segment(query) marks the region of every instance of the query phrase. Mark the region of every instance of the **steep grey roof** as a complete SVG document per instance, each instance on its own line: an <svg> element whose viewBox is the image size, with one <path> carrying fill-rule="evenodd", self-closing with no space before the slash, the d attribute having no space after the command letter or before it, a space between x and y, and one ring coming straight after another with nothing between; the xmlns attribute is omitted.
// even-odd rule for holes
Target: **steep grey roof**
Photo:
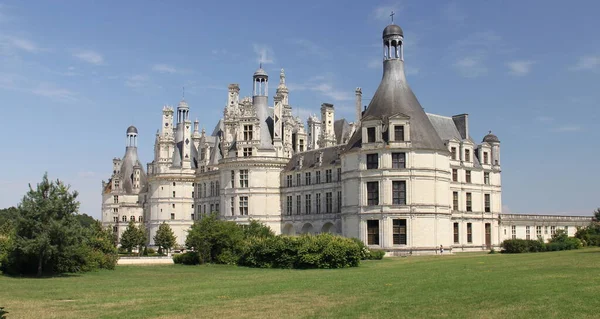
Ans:
<svg viewBox="0 0 600 319"><path fill-rule="evenodd" d="M262 67L262 65L260 68L255 71L254 76L268 76L266 72Z"/></svg>
<svg viewBox="0 0 600 319"><path fill-rule="evenodd" d="M137 147L128 146L130 147L126 147L126 152L121 165L119 177L121 182L121 186L126 194L133 194L133 179L134 167L139 166L140 170L140 183L141 189L145 187L146 183L146 174L144 171L142 164L139 160L137 152Z"/></svg>
<svg viewBox="0 0 600 319"><path fill-rule="evenodd" d="M334 124L334 131L336 138L337 144L341 144L345 136L347 139L347 137L350 133L350 126L346 119L344 118L345 119L340 119L335 121Z"/></svg>
<svg viewBox="0 0 600 319"><path fill-rule="evenodd" d="M390 36L395 35L403 36L403 31L400 26L393 24L391 24L386 27L383 32L383 38Z"/></svg>
<svg viewBox="0 0 600 319"><path fill-rule="evenodd" d="M445 141L448 140L455 139L461 142L462 138L452 118L435 114L426 113L429 119L439 136L441 140Z"/></svg>
<svg viewBox="0 0 600 319"><path fill-rule="evenodd" d="M216 125L212 132L211 136L215 136L219 134L219 132L222 132L224 128L224 126L223 119L220 119L218 123Z"/></svg>
<svg viewBox="0 0 600 319"><path fill-rule="evenodd" d="M132 125L133 126L128 127L127 132L127 134L133 133L138 134L138 131L136 127Z"/></svg>
<svg viewBox="0 0 600 319"><path fill-rule="evenodd" d="M363 118L370 117L379 118L386 121L389 116L397 114L403 114L409 117L410 125L410 138L412 148L419 149L430 149L442 151L448 151L443 143L408 84L405 77L403 61L396 59L383 61L384 70L381 82L368 107L364 113ZM353 136L349 142L351 148L359 147L362 143L360 129Z"/></svg>
<svg viewBox="0 0 600 319"><path fill-rule="evenodd" d="M483 142L494 143L498 143L500 142L497 136L491 133L491 131L483 138Z"/></svg>
<svg viewBox="0 0 600 319"><path fill-rule="evenodd" d="M313 168L317 166L318 162L318 154L322 152L322 159L321 166L319 166L324 168L339 165L340 164L339 155L343 150L345 146L343 145L334 146L325 148L321 148L300 153L294 154L286 166L285 171L293 171L299 169L298 164L298 160L302 157L302 169Z"/></svg>

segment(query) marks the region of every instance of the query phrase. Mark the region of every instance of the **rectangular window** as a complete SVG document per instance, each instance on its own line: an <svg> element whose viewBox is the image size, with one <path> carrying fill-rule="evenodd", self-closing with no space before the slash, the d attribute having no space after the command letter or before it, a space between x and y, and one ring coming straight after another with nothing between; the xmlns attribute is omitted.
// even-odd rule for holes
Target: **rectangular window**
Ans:
<svg viewBox="0 0 600 319"><path fill-rule="evenodd" d="M245 141L249 141L253 139L253 126L251 125L244 125L243 129L244 139Z"/></svg>
<svg viewBox="0 0 600 319"><path fill-rule="evenodd" d="M210 209L209 213L215 212L214 211L214 204L210 204Z"/></svg>
<svg viewBox="0 0 600 319"><path fill-rule="evenodd" d="M456 169L452 169L452 181L454 182L458 182L458 170Z"/></svg>
<svg viewBox="0 0 600 319"><path fill-rule="evenodd" d="M367 201L369 206L379 205L379 193L378 182L368 182L366 183L367 189Z"/></svg>
<svg viewBox="0 0 600 319"><path fill-rule="evenodd" d="M316 194L315 202L316 214L320 214L321 212L321 194L319 193Z"/></svg>
<svg viewBox="0 0 600 319"><path fill-rule="evenodd" d="M511 226L511 235L512 239L516 239L516 226L512 225L514 226Z"/></svg>
<svg viewBox="0 0 600 319"><path fill-rule="evenodd" d="M396 245L406 245L407 243L407 226L406 219L394 219L393 222L393 244Z"/></svg>
<svg viewBox="0 0 600 319"><path fill-rule="evenodd" d="M530 240L531 239L530 232L530 226L526 226L526 240Z"/></svg>
<svg viewBox="0 0 600 319"><path fill-rule="evenodd" d="M467 223L467 241L468 243L472 243L473 239L472 241L472 223Z"/></svg>
<svg viewBox="0 0 600 319"><path fill-rule="evenodd" d="M231 188L235 188L235 172L233 169L231 172Z"/></svg>
<svg viewBox="0 0 600 319"><path fill-rule="evenodd" d="M455 222L453 225L453 235L454 243L457 244L459 243L460 236L459 235L459 223Z"/></svg>
<svg viewBox="0 0 600 319"><path fill-rule="evenodd" d="M298 173L296 175L296 186L301 186L301 175L302 174Z"/></svg>
<svg viewBox="0 0 600 319"><path fill-rule="evenodd" d="M118 208L113 208L113 213L118 213Z"/></svg>
<svg viewBox="0 0 600 319"><path fill-rule="evenodd" d="M545 226L544 234L546 234L547 236L548 232L548 226Z"/></svg>
<svg viewBox="0 0 600 319"><path fill-rule="evenodd" d="M332 171L331 169L327 169L326 172L326 183L331 183L332 181Z"/></svg>
<svg viewBox="0 0 600 319"><path fill-rule="evenodd" d="M172 197L175 198L176 197L176 193L174 190L172 193Z"/></svg>
<svg viewBox="0 0 600 319"><path fill-rule="evenodd" d="M113 226L113 231L114 233L118 232L118 227L117 226Z"/></svg>
<svg viewBox="0 0 600 319"><path fill-rule="evenodd" d="M311 185L311 174L310 172L306 172L305 175L305 185Z"/></svg>
<svg viewBox="0 0 600 319"><path fill-rule="evenodd" d="M305 214L312 214L311 198L311 194L306 194L305 197Z"/></svg>
<svg viewBox="0 0 600 319"><path fill-rule="evenodd" d="M173 220L175 219L175 214L173 213L172 212L170 217L172 221Z"/></svg>
<svg viewBox="0 0 600 319"><path fill-rule="evenodd" d="M490 177L489 172L484 172L484 184L489 185L490 183Z"/></svg>
<svg viewBox="0 0 600 319"><path fill-rule="evenodd" d="M249 215L248 214L248 197L246 196L240 196L239 199L239 209L240 215L245 216Z"/></svg>
<svg viewBox="0 0 600 319"><path fill-rule="evenodd" d="M287 187L292 187L292 175L287 175L286 178L286 183Z"/></svg>
<svg viewBox="0 0 600 319"><path fill-rule="evenodd" d="M143 221L143 217L142 216L138 216L138 222L142 222Z"/></svg>
<svg viewBox="0 0 600 319"><path fill-rule="evenodd" d="M135 216L130 216L130 221L135 221Z"/></svg>
<svg viewBox="0 0 600 319"><path fill-rule="evenodd" d="M406 168L406 157L404 152L400 152L402 153L392 153L392 168Z"/></svg>
<svg viewBox="0 0 600 319"><path fill-rule="evenodd" d="M377 169L378 167L378 154L366 154L366 159L367 169Z"/></svg>
<svg viewBox="0 0 600 319"><path fill-rule="evenodd" d="M326 213L332 213L332 194L331 192L327 192L326 195Z"/></svg>
<svg viewBox="0 0 600 319"><path fill-rule="evenodd" d="M230 208L231 216L234 216L235 214L235 201L234 197L231 197L230 202Z"/></svg>
<svg viewBox="0 0 600 319"><path fill-rule="evenodd" d="M247 157L252 156L252 148L245 148L247 147L243 148L243 157Z"/></svg>
<svg viewBox="0 0 600 319"><path fill-rule="evenodd" d="M472 212L472 194L470 193L466 193L466 211L468 212Z"/></svg>
<svg viewBox="0 0 600 319"><path fill-rule="evenodd" d="M207 187L206 183L203 183L203 197L207 197Z"/></svg>
<svg viewBox="0 0 600 319"><path fill-rule="evenodd" d="M483 158L484 164L488 164L488 159L489 161L488 157L488 153L487 152L483 152Z"/></svg>
<svg viewBox="0 0 600 319"><path fill-rule="evenodd" d="M210 184L210 195L211 197L214 196L214 182L211 181Z"/></svg>
<svg viewBox="0 0 600 319"><path fill-rule="evenodd" d="M404 141L404 126L402 125L395 125L394 128L394 140L397 141Z"/></svg>
<svg viewBox="0 0 600 319"><path fill-rule="evenodd" d="M191 220L195 220L195 215L193 212L191 215Z"/></svg>
<svg viewBox="0 0 600 319"><path fill-rule="evenodd" d="M458 211L459 209L459 197L458 192L453 192L453 211Z"/></svg>
<svg viewBox="0 0 600 319"><path fill-rule="evenodd" d="M485 212L491 212L490 194L484 194L484 204Z"/></svg>
<svg viewBox="0 0 600 319"><path fill-rule="evenodd" d="M292 215L293 205L293 201L292 196L287 196L286 199L286 214L288 215Z"/></svg>
<svg viewBox="0 0 600 319"><path fill-rule="evenodd" d="M367 128L367 143L371 143L375 142L376 138L376 131L375 127L371 127Z"/></svg>
<svg viewBox="0 0 600 319"><path fill-rule="evenodd" d="M536 235L537 237L541 237L542 235L542 227L540 226L536 226Z"/></svg>
<svg viewBox="0 0 600 319"><path fill-rule="evenodd" d="M555 226L551 226L550 231L551 235L555 235L556 228Z"/></svg>
<svg viewBox="0 0 600 319"><path fill-rule="evenodd" d="M247 188L248 186L248 170L241 170L239 171L240 187L243 188Z"/></svg>
<svg viewBox="0 0 600 319"><path fill-rule="evenodd" d="M296 198L296 213L297 215L301 214L301 195L297 195Z"/></svg>
<svg viewBox="0 0 600 319"><path fill-rule="evenodd" d="M304 150L304 141L305 140L301 139L299 141L299 152L303 152Z"/></svg>
<svg viewBox="0 0 600 319"><path fill-rule="evenodd" d="M116 205L118 202L118 195L114 195L113 197L113 201Z"/></svg>
<svg viewBox="0 0 600 319"><path fill-rule="evenodd" d="M337 180L338 182L342 180L341 179L342 173L341 168L337 168Z"/></svg>
<svg viewBox="0 0 600 319"><path fill-rule="evenodd" d="M340 213L341 213L342 205L342 193L343 192L339 191L337 193L337 212Z"/></svg>
<svg viewBox="0 0 600 319"><path fill-rule="evenodd" d="M113 218L113 222L118 223L118 217L116 216L114 217Z"/></svg>
<svg viewBox="0 0 600 319"><path fill-rule="evenodd" d="M471 171L469 170L465 170L465 179L466 183L471 183Z"/></svg>
<svg viewBox="0 0 600 319"><path fill-rule="evenodd" d="M215 205L215 211L218 213L220 211L219 207L219 203L218 203L216 204Z"/></svg>
<svg viewBox="0 0 600 319"><path fill-rule="evenodd" d="M392 184L392 193L393 205L406 205L406 181L393 181Z"/></svg>
<svg viewBox="0 0 600 319"><path fill-rule="evenodd" d="M565 235L566 233L568 236L568 226L564 226Z"/></svg>
<svg viewBox="0 0 600 319"><path fill-rule="evenodd" d="M456 147L451 147L451 158L454 160L458 159L457 158L457 151Z"/></svg>
<svg viewBox="0 0 600 319"><path fill-rule="evenodd" d="M125 216L122 216L122 220L123 222L127 222L127 216L123 215Z"/></svg>
<svg viewBox="0 0 600 319"><path fill-rule="evenodd" d="M469 149L465 149L465 160L466 162L470 162L471 161L470 156L470 151Z"/></svg>
<svg viewBox="0 0 600 319"><path fill-rule="evenodd" d="M321 171L316 171L315 173L316 177L315 175L316 179L316 184L320 184L321 182Z"/></svg>
<svg viewBox="0 0 600 319"><path fill-rule="evenodd" d="M368 245L379 245L379 220L367 220L367 241Z"/></svg>

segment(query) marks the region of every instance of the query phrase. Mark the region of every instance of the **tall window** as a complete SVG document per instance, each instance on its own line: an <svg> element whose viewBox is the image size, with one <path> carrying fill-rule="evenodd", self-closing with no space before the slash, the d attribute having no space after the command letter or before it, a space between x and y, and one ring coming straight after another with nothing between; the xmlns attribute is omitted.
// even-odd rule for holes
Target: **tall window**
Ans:
<svg viewBox="0 0 600 319"><path fill-rule="evenodd" d="M378 154L367 154L366 157L367 165L367 169L377 169L378 167Z"/></svg>
<svg viewBox="0 0 600 319"><path fill-rule="evenodd" d="M127 216L123 215L122 217L122 221L125 222L127 222Z"/></svg>
<svg viewBox="0 0 600 319"><path fill-rule="evenodd" d="M341 168L337 168L337 180L338 182L342 180L341 179L342 173Z"/></svg>
<svg viewBox="0 0 600 319"><path fill-rule="evenodd" d="M298 173L296 175L296 186L301 186L301 175L302 174Z"/></svg>
<svg viewBox="0 0 600 319"><path fill-rule="evenodd" d="M326 183L328 183L332 182L332 171L331 169L327 169L326 172Z"/></svg>
<svg viewBox="0 0 600 319"><path fill-rule="evenodd" d="M406 219L394 219L393 222L393 244L396 245L406 245L407 243L407 226Z"/></svg>
<svg viewBox="0 0 600 319"><path fill-rule="evenodd" d="M235 214L235 201L234 197L231 197L230 202L230 211L232 216L236 215Z"/></svg>
<svg viewBox="0 0 600 319"><path fill-rule="evenodd" d="M459 235L459 223L455 222L453 225L453 235L454 243L457 244L459 243L460 236Z"/></svg>
<svg viewBox="0 0 600 319"><path fill-rule="evenodd" d="M248 197L246 196L240 196L239 199L239 209L240 215L246 216L247 214L248 216Z"/></svg>
<svg viewBox="0 0 600 319"><path fill-rule="evenodd" d="M215 190L216 196L219 196L220 194L220 185L219 181L216 181L215 184Z"/></svg>
<svg viewBox="0 0 600 319"><path fill-rule="evenodd" d="M531 239L530 232L530 226L526 226L526 240L530 240Z"/></svg>
<svg viewBox="0 0 600 319"><path fill-rule="evenodd" d="M118 217L116 216L113 217L113 222L118 223Z"/></svg>
<svg viewBox="0 0 600 319"><path fill-rule="evenodd" d="M512 225L514 226L511 226L511 235L512 239L516 239L516 226Z"/></svg>
<svg viewBox="0 0 600 319"><path fill-rule="evenodd" d="M305 175L305 185L311 185L311 174L310 172L306 172Z"/></svg>
<svg viewBox="0 0 600 319"><path fill-rule="evenodd" d="M404 126L400 125L395 125L394 128L394 137L395 141L404 141Z"/></svg>
<svg viewBox="0 0 600 319"><path fill-rule="evenodd" d="M214 183L212 180L210 183L210 195L211 197L214 196Z"/></svg>
<svg viewBox="0 0 600 319"><path fill-rule="evenodd" d="M451 158L454 160L458 159L457 158L457 151L456 147L451 147Z"/></svg>
<svg viewBox="0 0 600 319"><path fill-rule="evenodd" d="M489 212L491 211L490 194L484 194L484 204L485 212Z"/></svg>
<svg viewBox="0 0 600 319"><path fill-rule="evenodd" d="M172 193L172 197L175 198L176 197L176 193L174 190Z"/></svg>
<svg viewBox="0 0 600 319"><path fill-rule="evenodd" d="M235 188L235 172L233 169L231 172L231 188Z"/></svg>
<svg viewBox="0 0 600 319"><path fill-rule="evenodd" d="M468 243L472 243L473 242L472 237L472 223L467 223L467 241Z"/></svg>
<svg viewBox="0 0 600 319"><path fill-rule="evenodd" d="M490 177L489 172L484 172L484 184L489 185L490 183Z"/></svg>
<svg viewBox="0 0 600 319"><path fill-rule="evenodd" d="M536 235L537 237L541 237L542 235L542 227L540 226L536 226Z"/></svg>
<svg viewBox="0 0 600 319"><path fill-rule="evenodd" d="M568 235L568 226L564 226L564 230L567 235Z"/></svg>
<svg viewBox="0 0 600 319"><path fill-rule="evenodd" d="M465 170L465 177L466 183L471 183L471 171L469 170Z"/></svg>
<svg viewBox="0 0 600 319"><path fill-rule="evenodd" d="M214 204L210 204L210 209L209 213L215 212L214 211Z"/></svg>
<svg viewBox="0 0 600 319"><path fill-rule="evenodd" d="M459 199L458 192L453 192L453 211L458 211L459 209Z"/></svg>
<svg viewBox="0 0 600 319"><path fill-rule="evenodd" d="M305 140L301 139L299 141L299 152L303 152L304 150L304 141Z"/></svg>
<svg viewBox="0 0 600 319"><path fill-rule="evenodd" d="M468 212L472 212L472 194L470 193L466 193L466 211Z"/></svg>
<svg viewBox="0 0 600 319"><path fill-rule="evenodd" d="M245 141L249 141L253 139L253 126L251 125L244 125L244 131L243 129L244 139Z"/></svg>
<svg viewBox="0 0 600 319"><path fill-rule="evenodd" d="M458 170L456 169L452 169L452 181L454 182L458 182Z"/></svg>
<svg viewBox="0 0 600 319"><path fill-rule="evenodd" d="M205 183L203 183L203 197L208 197L206 196L207 194L207 184Z"/></svg>
<svg viewBox="0 0 600 319"><path fill-rule="evenodd" d="M248 186L248 170L241 170L239 171L240 187L243 188L247 188Z"/></svg>
<svg viewBox="0 0 600 319"><path fill-rule="evenodd" d="M218 213L220 211L219 207L219 203L216 203L215 206L215 211Z"/></svg>
<svg viewBox="0 0 600 319"><path fill-rule="evenodd" d="M342 193L343 192L339 191L337 193L337 212L340 213L341 213L342 203Z"/></svg>
<svg viewBox="0 0 600 319"><path fill-rule="evenodd" d="M296 198L296 213L297 215L301 214L301 195L297 195Z"/></svg>
<svg viewBox="0 0 600 319"><path fill-rule="evenodd" d="M292 175L287 175L286 178L286 183L287 187L292 187Z"/></svg>
<svg viewBox="0 0 600 319"><path fill-rule="evenodd" d="M379 245L379 220L367 220L367 244L370 245Z"/></svg>
<svg viewBox="0 0 600 319"><path fill-rule="evenodd" d="M371 127L367 128L367 143L371 143L375 142L376 138L376 132L375 127Z"/></svg>
<svg viewBox="0 0 600 319"><path fill-rule="evenodd" d="M173 213L171 213L170 219L173 220L175 219L175 214Z"/></svg>
<svg viewBox="0 0 600 319"><path fill-rule="evenodd" d="M488 160L488 154L487 152L483 152L483 160L484 164L489 164L488 162L489 158Z"/></svg>
<svg viewBox="0 0 600 319"><path fill-rule="evenodd" d="M135 216L131 215L133 216L130 216L130 221L135 221Z"/></svg>
<svg viewBox="0 0 600 319"><path fill-rule="evenodd" d="M555 235L556 227L555 226L551 226L550 231L551 231L551 235Z"/></svg>
<svg viewBox="0 0 600 319"><path fill-rule="evenodd" d="M118 204L118 195L114 195L113 198L113 203Z"/></svg>
<svg viewBox="0 0 600 319"><path fill-rule="evenodd" d="M316 214L320 214L321 212L321 193L317 193L316 196L315 200Z"/></svg>
<svg viewBox="0 0 600 319"><path fill-rule="evenodd" d="M316 171L315 173L316 177L315 175L316 179L316 184L320 184L321 182L321 171Z"/></svg>
<svg viewBox="0 0 600 319"><path fill-rule="evenodd" d="M243 150L243 157L247 157L252 156L252 148L250 147L244 147Z"/></svg>
<svg viewBox="0 0 600 319"><path fill-rule="evenodd" d="M367 201L369 206L379 205L379 187L378 182L367 182Z"/></svg>
<svg viewBox="0 0 600 319"><path fill-rule="evenodd" d="M406 166L406 157L404 152L400 152L402 153L392 153L392 168L405 168Z"/></svg>
<svg viewBox="0 0 600 319"><path fill-rule="evenodd" d="M332 213L332 194L331 192L327 192L326 195L326 213Z"/></svg>
<svg viewBox="0 0 600 319"><path fill-rule="evenodd" d="M470 151L469 149L465 149L465 160L466 162L470 162L471 161L470 156Z"/></svg>
<svg viewBox="0 0 600 319"><path fill-rule="evenodd" d="M310 214L312 213L311 198L311 194L306 194L305 197L305 214Z"/></svg>
<svg viewBox="0 0 600 319"><path fill-rule="evenodd" d="M292 215L293 203L293 201L292 196L287 196L286 199L286 214L288 215Z"/></svg>
<svg viewBox="0 0 600 319"><path fill-rule="evenodd" d="M393 181L392 184L392 193L393 205L406 205L406 181Z"/></svg>

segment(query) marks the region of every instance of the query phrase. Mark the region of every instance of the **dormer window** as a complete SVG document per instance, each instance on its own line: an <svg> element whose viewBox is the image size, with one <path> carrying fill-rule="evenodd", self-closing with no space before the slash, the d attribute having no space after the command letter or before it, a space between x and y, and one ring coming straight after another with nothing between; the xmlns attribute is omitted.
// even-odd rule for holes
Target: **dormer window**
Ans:
<svg viewBox="0 0 600 319"><path fill-rule="evenodd" d="M397 141L403 141L405 140L404 135L404 126L402 125L395 125L394 128L394 140Z"/></svg>
<svg viewBox="0 0 600 319"><path fill-rule="evenodd" d="M253 126L251 125L244 125L243 128L244 139L245 141L249 141L253 139Z"/></svg>
<svg viewBox="0 0 600 319"><path fill-rule="evenodd" d="M470 162L471 160L470 151L469 149L465 149L465 160L466 162Z"/></svg>
<svg viewBox="0 0 600 319"><path fill-rule="evenodd" d="M304 141L303 139L299 139L299 152L303 152L304 150Z"/></svg>
<svg viewBox="0 0 600 319"><path fill-rule="evenodd" d="M252 148L243 148L243 157L247 157L252 156Z"/></svg>
<svg viewBox="0 0 600 319"><path fill-rule="evenodd" d="M488 152L483 152L483 160L484 164L489 164L488 161L489 160L488 156Z"/></svg>
<svg viewBox="0 0 600 319"><path fill-rule="evenodd" d="M457 158L457 151L456 147L451 147L451 155L453 160L456 160Z"/></svg>
<svg viewBox="0 0 600 319"><path fill-rule="evenodd" d="M370 127L368 128L367 129L367 143L374 143L376 140L376 128L374 127Z"/></svg>

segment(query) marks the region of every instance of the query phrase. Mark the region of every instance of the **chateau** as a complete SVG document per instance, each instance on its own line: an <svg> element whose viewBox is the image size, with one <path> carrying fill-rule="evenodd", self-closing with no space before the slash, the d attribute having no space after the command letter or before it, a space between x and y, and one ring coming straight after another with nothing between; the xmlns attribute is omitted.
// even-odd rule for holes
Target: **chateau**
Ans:
<svg viewBox="0 0 600 319"><path fill-rule="evenodd" d="M389 255L436 253L441 247L450 252L492 249L508 238L549 238L558 229L565 229L572 236L578 226L588 225L592 217L502 214L501 145L499 138L490 132L479 140L470 134L468 114L449 116L425 113L408 84L404 72L403 29L393 23L383 30L383 77L367 108L362 109L362 90L356 87L356 114L353 120L335 119L335 105L322 103L319 118L311 115L305 123L293 115L284 70L280 73L278 86L270 107L268 94L269 76L261 67L253 75L253 97L240 98L240 85L230 84L223 116L211 132L199 131L199 123L189 121L189 105L183 99L175 110L167 105L163 108L161 126L155 137L154 159L144 167L137 156L137 128L128 127L125 157L113 159L113 174L102 186L102 222L120 236L132 219L149 229L150 246L159 224L166 222L171 226L180 245L184 244L187 230L195 221L212 212L217 212L222 219L246 225L252 218L268 225L275 233L290 235L327 232L359 238L370 246L386 250Z"/></svg>

